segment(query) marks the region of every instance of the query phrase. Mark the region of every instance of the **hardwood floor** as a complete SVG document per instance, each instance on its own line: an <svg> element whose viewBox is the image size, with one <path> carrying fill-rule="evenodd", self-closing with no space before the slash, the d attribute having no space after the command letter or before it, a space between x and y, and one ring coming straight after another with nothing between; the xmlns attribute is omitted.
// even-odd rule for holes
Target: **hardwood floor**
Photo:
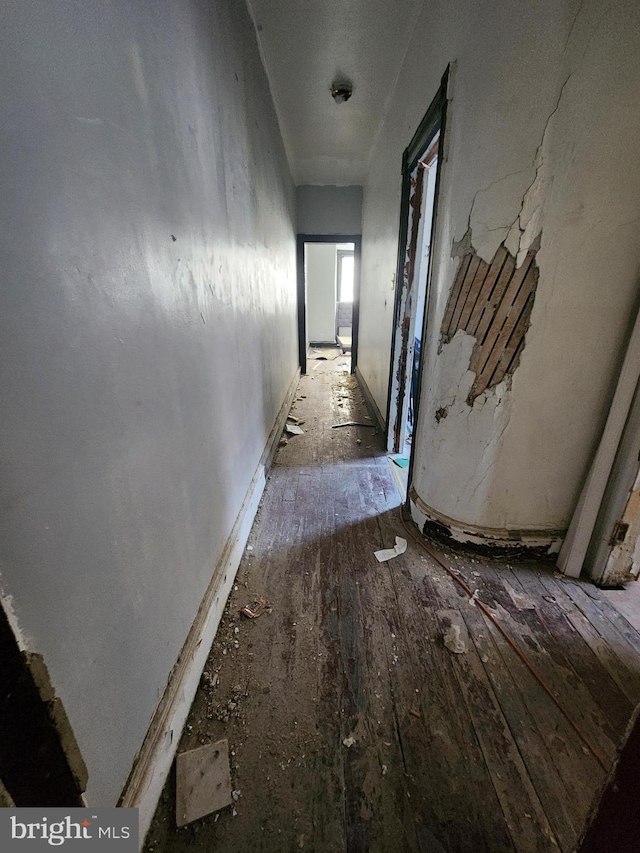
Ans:
<svg viewBox="0 0 640 853"><path fill-rule="evenodd" d="M401 523L397 487L374 427L331 427L348 420L367 422L363 397L341 359L322 363L302 379L293 414L303 420L304 435L293 437L279 450L236 582L179 747L181 751L225 737L229 739L234 790L239 791L235 805L178 831L174 826L174 778L169 778L147 840L146 851L277 851L433 853L572 850L606 770L492 624L447 573L410 539L406 553L380 565L372 552L407 534ZM525 653L607 768L612 762L634 705L640 701L640 635L593 585L561 579L547 563L490 561L437 546L440 555L477 593ZM256 596L265 596L270 606L257 620L244 619L238 610ZM443 635L456 624L467 651L456 655L443 644Z"/></svg>

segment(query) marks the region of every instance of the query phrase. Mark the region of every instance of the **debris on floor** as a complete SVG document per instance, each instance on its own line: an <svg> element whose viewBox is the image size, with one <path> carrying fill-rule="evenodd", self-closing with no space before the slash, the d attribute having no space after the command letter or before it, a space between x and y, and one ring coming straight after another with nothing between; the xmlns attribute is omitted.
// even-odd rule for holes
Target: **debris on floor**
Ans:
<svg viewBox="0 0 640 853"><path fill-rule="evenodd" d="M355 745L356 741L355 737L352 734L348 737L343 739L343 744L346 748L350 748L351 746Z"/></svg>
<svg viewBox="0 0 640 853"><path fill-rule="evenodd" d="M352 421L344 422L332 425L332 429L336 429L339 428L352 426L363 427L371 427L374 425L371 423L365 423Z"/></svg>
<svg viewBox="0 0 640 853"><path fill-rule="evenodd" d="M242 607L240 612L248 618L254 619L259 617L264 610L267 604L267 600L261 597L253 602Z"/></svg>
<svg viewBox="0 0 640 853"><path fill-rule="evenodd" d="M460 625L451 625L444 635L443 638L444 645L451 651L456 654L461 654L466 652L466 646L460 637Z"/></svg>
<svg viewBox="0 0 640 853"><path fill-rule="evenodd" d="M333 361L342 354L341 350L339 348L335 348L327 347L329 348L317 349L311 349L307 356L308 359L313 360L318 360Z"/></svg>
<svg viewBox="0 0 640 853"><path fill-rule="evenodd" d="M288 434L293 435L301 435L305 433L298 425L291 423L287 422L285 426L285 430Z"/></svg>
<svg viewBox="0 0 640 853"><path fill-rule="evenodd" d="M405 552L407 548L407 542L403 537L396 536L394 547L389 549L382 549L374 552L374 555L379 562L385 562Z"/></svg>
<svg viewBox="0 0 640 853"><path fill-rule="evenodd" d="M178 827L184 826L207 815L219 810L233 803L229 763L228 740L224 739L177 755L176 760L176 822Z"/></svg>
<svg viewBox="0 0 640 853"><path fill-rule="evenodd" d="M392 462L402 469L409 467L409 458L402 456L397 455L395 456L390 456Z"/></svg>

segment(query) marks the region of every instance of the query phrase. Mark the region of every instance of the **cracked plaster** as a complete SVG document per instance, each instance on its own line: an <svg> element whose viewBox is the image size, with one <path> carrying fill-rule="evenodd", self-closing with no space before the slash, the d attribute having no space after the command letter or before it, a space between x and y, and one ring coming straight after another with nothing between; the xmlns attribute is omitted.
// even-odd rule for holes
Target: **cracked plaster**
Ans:
<svg viewBox="0 0 640 853"><path fill-rule="evenodd" d="M376 267L368 267L367 250L374 232L388 239L397 226L397 181L390 180L448 59L456 59L456 76L448 115L427 325L434 332L423 344L424 368L413 485L425 504L462 521L488 527L558 531L566 527L602 421L620 350L636 298L640 253L636 227L640 217L640 172L637 161L640 115L632 108L640 83L636 44L640 43L640 7L629 0L605 4L592 0L559 4L545 1L535 9L522 7L518 29L506 23L502 4L488 2L476 16L471 8L455 17L444 2L431 5L418 25L390 114L373 157L365 199L365 230L363 236L363 314L379 335L382 315L367 297L384 267L384 251L376 251ZM466 370L474 340L461 332L437 355L437 338L460 256L471 246L488 262L502 241L520 261L537 240L540 277L525 350L508 387L491 389L469 409L464 395L474 376ZM369 370L366 321L361 327L360 369L366 381ZM448 416L436 422L434 411L448 405ZM388 269L396 262L387 239ZM424 81L416 93L415 79Z"/></svg>

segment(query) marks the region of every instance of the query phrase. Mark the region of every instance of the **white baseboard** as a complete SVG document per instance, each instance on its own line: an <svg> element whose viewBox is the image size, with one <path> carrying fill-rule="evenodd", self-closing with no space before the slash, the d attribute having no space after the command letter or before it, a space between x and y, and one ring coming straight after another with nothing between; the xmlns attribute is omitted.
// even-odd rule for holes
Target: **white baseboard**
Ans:
<svg viewBox="0 0 640 853"><path fill-rule="evenodd" d="M223 552L201 603L178 660L171 673L167 687L153 717L143 743L135 759L131 773L119 801L118 806L139 809L140 845L141 851L174 758L176 750L230 591L234 581L266 482L266 475L271 464L298 384L300 374L298 369L290 386Z"/></svg>

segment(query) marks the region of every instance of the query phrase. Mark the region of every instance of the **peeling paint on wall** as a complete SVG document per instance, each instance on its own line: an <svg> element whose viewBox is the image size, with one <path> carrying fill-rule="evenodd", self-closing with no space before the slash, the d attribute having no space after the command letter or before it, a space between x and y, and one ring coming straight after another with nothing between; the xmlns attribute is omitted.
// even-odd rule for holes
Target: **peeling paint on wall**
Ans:
<svg viewBox="0 0 640 853"><path fill-rule="evenodd" d="M458 331L463 331L476 339L469 367L476 377L468 397L469 406L485 390L496 385L516 370L523 349L535 297L539 274L535 258L536 248L527 252L521 265L502 243L490 263L486 263L472 248L463 255L448 300L442 324L439 353Z"/></svg>

